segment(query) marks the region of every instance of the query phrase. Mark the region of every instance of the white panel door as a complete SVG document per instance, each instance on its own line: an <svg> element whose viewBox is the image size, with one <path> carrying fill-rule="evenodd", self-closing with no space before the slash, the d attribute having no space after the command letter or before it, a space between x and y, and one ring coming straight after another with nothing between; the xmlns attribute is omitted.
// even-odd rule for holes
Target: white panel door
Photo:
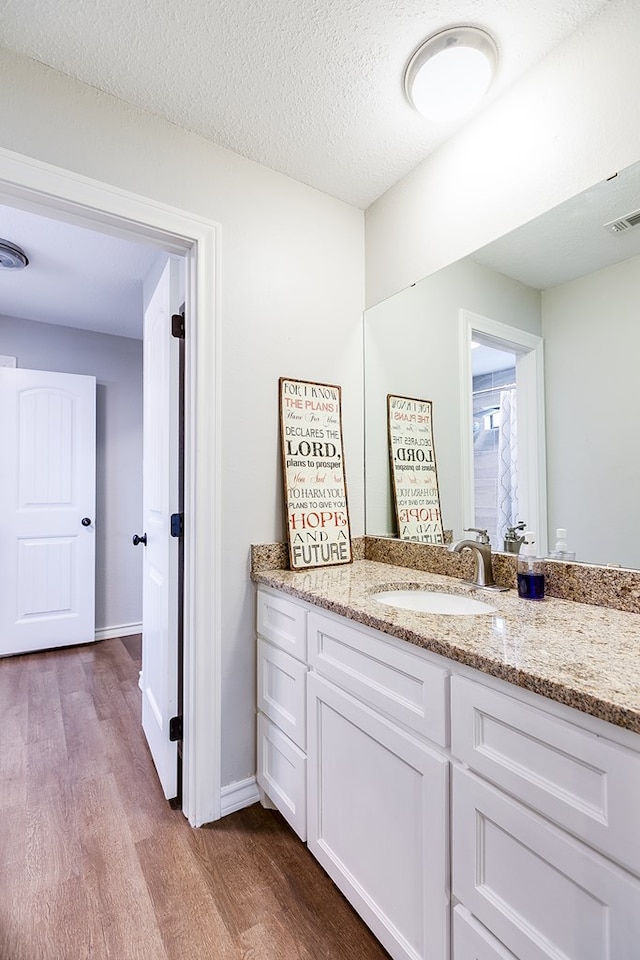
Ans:
<svg viewBox="0 0 640 960"><path fill-rule="evenodd" d="M173 263L169 259L144 313L143 408L143 519L145 535L143 585L142 702L142 724L165 795L168 799L177 796L177 743L169 740L169 720L177 712L178 640L178 540L170 536L170 515L178 510L178 343L171 335L171 274Z"/></svg>
<svg viewBox="0 0 640 960"><path fill-rule="evenodd" d="M0 656L94 641L95 637L95 377L15 368L0 368L0 573Z"/></svg>
<svg viewBox="0 0 640 960"><path fill-rule="evenodd" d="M448 854L448 760L425 744L311 671L308 676L308 749L307 844L313 854L395 960L439 960L448 956L449 939Z"/></svg>

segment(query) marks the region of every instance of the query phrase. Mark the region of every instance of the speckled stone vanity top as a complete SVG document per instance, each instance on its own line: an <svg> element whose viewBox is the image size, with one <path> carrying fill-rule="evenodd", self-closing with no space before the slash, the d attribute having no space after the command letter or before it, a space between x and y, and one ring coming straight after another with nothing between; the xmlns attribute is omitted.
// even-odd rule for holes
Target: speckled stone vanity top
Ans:
<svg viewBox="0 0 640 960"><path fill-rule="evenodd" d="M368 560L360 560L348 565L300 571L275 569L252 573L254 580L358 622L630 730L640 734L640 615L551 597L538 602L519 599L516 590L500 593L481 592L454 578ZM443 592L463 593L492 604L496 613L465 616L418 613L392 608L373 599L372 594L380 590L426 588Z"/></svg>

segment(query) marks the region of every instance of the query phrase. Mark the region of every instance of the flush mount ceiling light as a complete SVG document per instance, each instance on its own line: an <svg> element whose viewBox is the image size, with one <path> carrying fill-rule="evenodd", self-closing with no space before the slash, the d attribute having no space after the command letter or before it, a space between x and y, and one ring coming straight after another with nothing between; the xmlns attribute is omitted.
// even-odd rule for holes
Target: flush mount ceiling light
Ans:
<svg viewBox="0 0 640 960"><path fill-rule="evenodd" d="M0 239L0 269L7 269L12 270L21 269L27 266L29 261L23 250L14 244L6 240Z"/></svg>
<svg viewBox="0 0 640 960"><path fill-rule="evenodd" d="M491 36L479 28L468 26L459 26L444 30L430 37L415 51L406 68L404 80L405 93L410 103L426 118L441 122L457 119L463 116L479 103L486 92L494 76L498 61L497 47Z"/></svg>

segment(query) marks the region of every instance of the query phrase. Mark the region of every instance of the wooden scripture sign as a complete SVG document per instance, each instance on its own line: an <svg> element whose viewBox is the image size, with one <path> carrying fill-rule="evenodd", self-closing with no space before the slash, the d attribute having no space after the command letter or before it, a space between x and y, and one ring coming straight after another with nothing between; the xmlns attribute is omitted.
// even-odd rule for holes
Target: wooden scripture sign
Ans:
<svg viewBox="0 0 640 960"><path fill-rule="evenodd" d="M444 543L432 425L432 401L387 395L388 419L388 436L394 501L399 539L436 544Z"/></svg>
<svg viewBox="0 0 640 960"><path fill-rule="evenodd" d="M279 378L279 392L282 458L290 565L292 569L347 563L351 562L351 544L342 440L341 401L341 388L337 386Z"/></svg>

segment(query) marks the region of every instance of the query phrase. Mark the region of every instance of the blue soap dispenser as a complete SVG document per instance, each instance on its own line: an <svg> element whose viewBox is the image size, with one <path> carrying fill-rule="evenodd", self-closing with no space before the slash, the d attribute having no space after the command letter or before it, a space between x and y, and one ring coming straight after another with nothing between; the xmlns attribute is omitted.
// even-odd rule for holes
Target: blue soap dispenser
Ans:
<svg viewBox="0 0 640 960"><path fill-rule="evenodd" d="M544 600L544 561L536 556L536 533L532 531L526 531L524 535L524 542L519 555L517 567L517 575L518 595L522 598L530 600Z"/></svg>

